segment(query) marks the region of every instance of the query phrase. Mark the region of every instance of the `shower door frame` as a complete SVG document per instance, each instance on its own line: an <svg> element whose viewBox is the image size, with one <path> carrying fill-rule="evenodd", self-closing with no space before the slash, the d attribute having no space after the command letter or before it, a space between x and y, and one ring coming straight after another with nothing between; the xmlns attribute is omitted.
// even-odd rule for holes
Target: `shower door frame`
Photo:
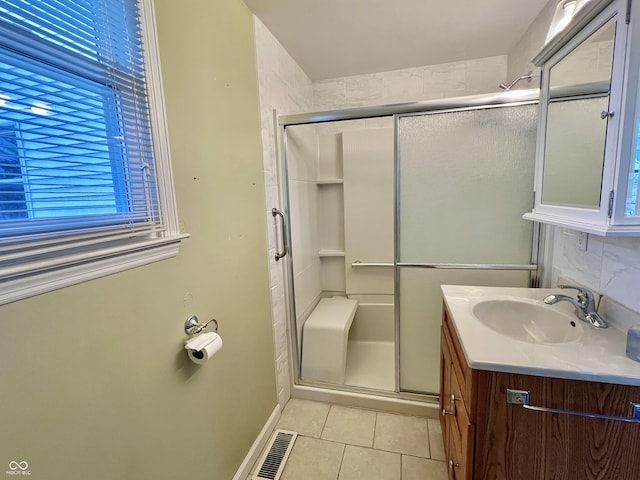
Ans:
<svg viewBox="0 0 640 480"><path fill-rule="evenodd" d="M439 395L400 390L400 346L399 273L401 268L510 270L530 270L530 287L538 287L547 282L548 274L538 260L543 256L547 234L544 225L533 221L531 261L530 265L409 263L398 261L398 214L400 206L399 191L399 133L398 122L400 117L413 115L457 112L502 107L512 107L524 105L535 105L539 103L539 89L528 89L489 94L371 107L364 107L278 116L274 110L277 144L279 196L288 218L285 234L291 243L290 202L287 151L287 128L292 126L384 117L394 117L394 263L376 263L362 262L357 265L351 264L352 268L394 268L395 386L394 392L363 387L309 381L300 379L301 359L299 353L299 342L297 331L293 264L290 254L283 258L285 262L285 297L288 305L287 316L289 335L289 354L293 379L292 387L299 385L360 394L368 394L405 400L438 401Z"/></svg>

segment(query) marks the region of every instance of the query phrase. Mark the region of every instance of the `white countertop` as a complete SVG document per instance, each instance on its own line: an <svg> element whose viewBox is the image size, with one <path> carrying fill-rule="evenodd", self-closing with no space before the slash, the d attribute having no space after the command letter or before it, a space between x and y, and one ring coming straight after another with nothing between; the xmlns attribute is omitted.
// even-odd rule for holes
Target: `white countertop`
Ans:
<svg viewBox="0 0 640 480"><path fill-rule="evenodd" d="M626 331L621 331L608 318L609 328L599 329L579 320L574 315L576 322L583 325L581 338L571 342L550 344L536 344L514 339L501 334L484 325L472 313L473 306L480 301L491 299L516 299L520 298L541 300L549 294L560 293L559 289L514 288L442 285L444 300L452 316L452 322L460 340L469 366L475 369L571 379L605 382L640 386L640 363L625 357ZM572 316L574 308L569 302L562 302L545 308L559 309Z"/></svg>

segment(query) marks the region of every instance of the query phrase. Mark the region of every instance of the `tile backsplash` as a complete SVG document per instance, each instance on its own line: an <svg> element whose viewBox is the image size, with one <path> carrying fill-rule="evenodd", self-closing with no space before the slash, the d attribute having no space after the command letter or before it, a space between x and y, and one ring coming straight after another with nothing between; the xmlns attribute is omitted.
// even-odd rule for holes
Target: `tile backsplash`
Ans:
<svg viewBox="0 0 640 480"><path fill-rule="evenodd" d="M556 285L558 277L569 277L601 294L609 297L636 312L640 312L640 297L638 289L640 285L640 238L628 237L601 237L594 235L588 235L587 247L586 252L580 249L577 239L578 233L571 230L559 227L551 227L553 230L552 283Z"/></svg>

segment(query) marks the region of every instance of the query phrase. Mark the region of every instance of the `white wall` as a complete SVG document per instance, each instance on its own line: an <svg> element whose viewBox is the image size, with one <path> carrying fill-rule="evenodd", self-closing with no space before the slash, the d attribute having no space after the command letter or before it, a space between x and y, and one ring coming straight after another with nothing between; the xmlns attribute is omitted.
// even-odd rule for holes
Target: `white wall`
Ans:
<svg viewBox="0 0 640 480"><path fill-rule="evenodd" d="M352 269L351 265L353 261L372 262L393 262L394 254L394 182L394 127L361 130L348 130L343 133L344 182L345 260L346 291L349 295L394 294L394 269ZM392 296L388 301L393 302Z"/></svg>
<svg viewBox="0 0 640 480"><path fill-rule="evenodd" d="M317 183L318 173L318 138L314 125L297 125L287 129L287 156L289 183L291 247L291 257L293 264L293 276L295 288L295 302L299 339L302 326L297 320L308 317L308 312L315 304L322 291L322 274L319 253L320 248L319 211L321 204Z"/></svg>

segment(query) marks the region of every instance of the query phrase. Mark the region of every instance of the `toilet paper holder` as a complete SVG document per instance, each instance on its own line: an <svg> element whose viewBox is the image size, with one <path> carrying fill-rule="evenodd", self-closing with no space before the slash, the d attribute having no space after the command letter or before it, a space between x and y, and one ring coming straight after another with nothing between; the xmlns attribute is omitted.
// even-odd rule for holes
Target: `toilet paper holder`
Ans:
<svg viewBox="0 0 640 480"><path fill-rule="evenodd" d="M217 334L219 328L217 320L213 318L206 322L202 324L199 323L196 315L190 315L186 320L184 326L185 333L189 335L195 335L200 333L211 323L215 323L215 331Z"/></svg>

